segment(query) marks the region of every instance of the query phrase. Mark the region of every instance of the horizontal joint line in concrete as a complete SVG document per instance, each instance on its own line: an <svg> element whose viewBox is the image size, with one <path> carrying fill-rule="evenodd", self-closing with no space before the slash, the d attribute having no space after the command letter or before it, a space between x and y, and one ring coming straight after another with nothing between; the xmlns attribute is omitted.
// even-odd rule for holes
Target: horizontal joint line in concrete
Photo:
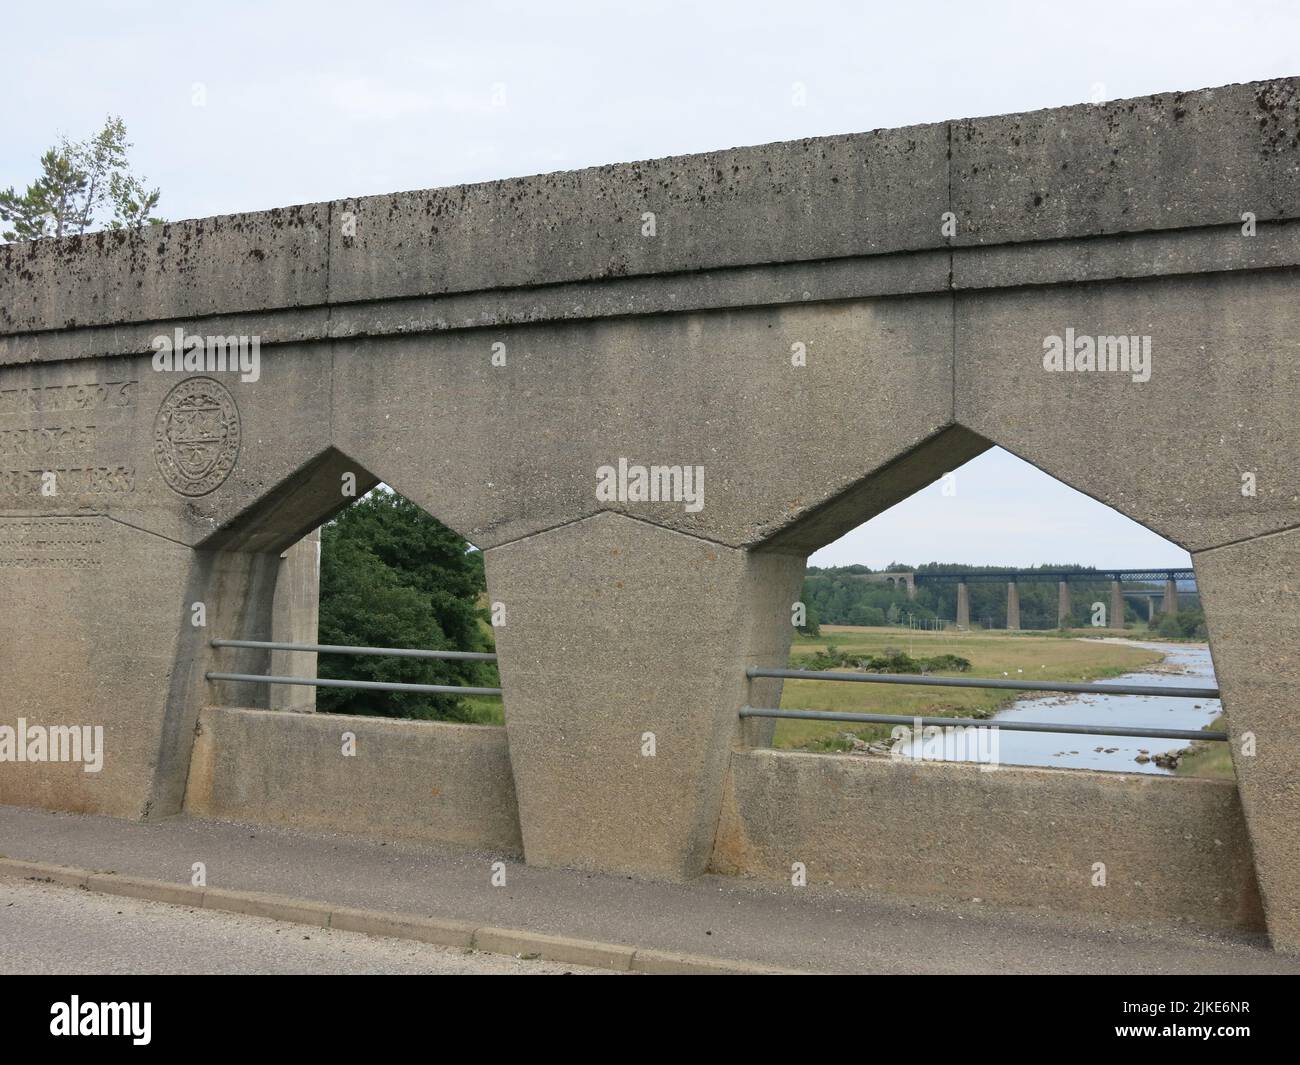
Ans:
<svg viewBox="0 0 1300 1065"><path fill-rule="evenodd" d="M1295 523L1264 532L1236 538L1196 550L1193 555L1205 555L1223 549L1228 548L1255 541L1261 541L1276 537L1282 536L1300 529L1300 523Z"/></svg>

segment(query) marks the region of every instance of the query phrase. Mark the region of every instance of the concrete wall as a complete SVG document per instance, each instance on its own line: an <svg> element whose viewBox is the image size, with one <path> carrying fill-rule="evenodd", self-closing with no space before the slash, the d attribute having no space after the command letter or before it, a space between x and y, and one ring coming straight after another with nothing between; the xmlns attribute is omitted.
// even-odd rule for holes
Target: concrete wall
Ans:
<svg viewBox="0 0 1300 1065"><path fill-rule="evenodd" d="M182 671L187 622L181 594L194 574L190 549L150 537L100 515L72 513L0 518L0 673L4 690L1 723L15 729L21 718L31 725L102 728L104 755L100 772L87 772L82 762L3 762L0 766L0 802L138 818L148 814L163 731L164 706Z"/></svg>
<svg viewBox="0 0 1300 1065"><path fill-rule="evenodd" d="M377 838L441 842L514 856L522 853L517 805L503 728L322 714L272 713L262 710L207 708L201 716L185 797L185 811L198 817L360 834ZM355 756L343 756L344 732L355 735Z"/></svg>
<svg viewBox="0 0 1300 1065"><path fill-rule="evenodd" d="M751 553L726 548L616 514L602 514L520 542L487 550L489 595L506 606L505 623L495 630L506 702L506 721L529 863L624 870L648 877L677 878L701 873L708 860L718 815L723 771L741 730L737 711L747 698L746 666L785 664L791 638L790 605L799 595L804 567L803 556Z"/></svg>
<svg viewBox="0 0 1300 1065"><path fill-rule="evenodd" d="M722 873L790 882L792 862L805 863L808 884L912 896L926 896L1112 916L1185 920L1212 928L1263 929L1263 919L1240 802L1231 782L1004 766L988 773L973 765L893 762L888 760L768 751L740 751L731 759L712 867ZM1093 887L1094 863L1105 864L1106 886Z"/></svg>
<svg viewBox="0 0 1300 1065"><path fill-rule="evenodd" d="M1269 917L1269 929L1276 945L1300 945L1300 773L1296 770L1300 749L1300 657L1297 653L1300 637L1300 530L1293 530L1196 553L1194 559L1200 593L1210 631L1211 647L1227 716L1234 766L1244 809L1251 827L1260 888Z"/></svg>
<svg viewBox="0 0 1300 1065"><path fill-rule="evenodd" d="M91 706L108 731L108 763L96 777L70 765L0 765L0 799L149 817L180 810L200 708L271 705L265 687L205 681L205 671L267 672L270 655L209 649L210 635L270 639L280 554L345 504L339 477L354 474L359 493L381 478L484 549L490 593L507 611L499 639L514 776L527 859L628 873L689 877L708 859L730 746L765 729L736 723L739 706L776 698L777 686L745 687L745 664L783 660L801 558L996 443L1194 552L1231 728L1262 741L1255 752L1233 744L1274 944L1300 951L1300 735L1286 723L1292 682L1300 670L1300 613L1289 598L1247 589L1255 560L1291 574L1300 515L1300 303L1300 80L1287 80L714 153L0 247L0 669L15 709L42 723L78 724ZM1043 338L1064 332L1152 337L1152 377L1044 371ZM261 376L155 371L151 344L174 330L261 338ZM596 470L618 462L705 467L704 507L600 498ZM181 412L199 417L206 436L186 443ZM660 737L656 762L639 753L644 732ZM1279 602L1262 633L1250 611ZM188 623L198 601L209 606L206 629Z"/></svg>
<svg viewBox="0 0 1300 1065"><path fill-rule="evenodd" d="M320 529L317 529L282 554L276 581L272 611L272 637L273 641L313 644L318 642L319 611ZM318 657L316 652L290 651L272 651L269 673L279 676L316 677ZM301 685L270 685L267 701L272 708L304 712L314 711L316 705L315 688Z"/></svg>

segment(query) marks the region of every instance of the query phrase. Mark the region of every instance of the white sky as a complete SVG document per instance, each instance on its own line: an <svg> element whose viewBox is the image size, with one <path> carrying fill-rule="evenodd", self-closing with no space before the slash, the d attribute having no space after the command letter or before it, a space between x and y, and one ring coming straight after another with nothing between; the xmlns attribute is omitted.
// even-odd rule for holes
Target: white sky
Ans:
<svg viewBox="0 0 1300 1065"><path fill-rule="evenodd" d="M895 561L915 565L930 561L1023 567L1052 563L1142 568L1169 565L1190 565L1188 553L1135 522L1066 485L997 446L955 470L951 495L943 495L943 481L936 482L815 553L809 560L813 565L865 564L879 569Z"/></svg>
<svg viewBox="0 0 1300 1065"><path fill-rule="evenodd" d="M581 2L279 3L61 2L11 5L4 11L4 62L0 66L0 186L27 184L40 154L63 133L78 139L96 130L107 113L121 113L135 142L135 168L164 189L160 212L171 220L390 191L437 186L759 143L1300 74L1300 2L1250 2L938 3L760 2L607 3ZM818 553L817 561L961 560L974 563L1085 562L1128 565L1185 562L1178 550L1002 453L975 460L958 527L933 488L879 518L874 526ZM987 495L997 487L1023 504L1015 530L1006 528L1007 507ZM794 106L794 83L806 86L806 105ZM196 82L203 84L204 106L195 106Z"/></svg>

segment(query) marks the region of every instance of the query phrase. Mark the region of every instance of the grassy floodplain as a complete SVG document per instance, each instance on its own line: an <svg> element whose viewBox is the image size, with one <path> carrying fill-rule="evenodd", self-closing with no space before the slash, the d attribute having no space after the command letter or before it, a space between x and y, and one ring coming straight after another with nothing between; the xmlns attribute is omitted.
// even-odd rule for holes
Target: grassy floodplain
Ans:
<svg viewBox="0 0 1300 1065"><path fill-rule="evenodd" d="M1175 772L1179 775L1186 776L1209 777L1219 779L1235 779L1235 771L1232 764L1231 752L1227 743L1221 742L1197 742L1191 744L1188 753L1184 755ZM1225 730L1227 726L1225 716L1220 714L1205 728L1218 731Z"/></svg>
<svg viewBox="0 0 1300 1065"><path fill-rule="evenodd" d="M1039 633L986 630L936 632L894 628L825 625L817 638L796 636L789 657L789 668L807 668L809 658L833 644L845 653L866 657L897 649L919 659L950 653L970 660L972 667L967 673L940 672L933 675L1029 680L1100 681L1155 665L1163 658L1159 652L1096 640L1097 630L1089 629ZM784 682L782 708L874 712L904 715L987 718L1016 701L1025 693L1003 689L934 688L797 680ZM776 727L775 747L823 752L848 750L847 733L868 741L888 738L891 726L852 723L779 720ZM1234 779L1228 747L1220 743L1198 743L1178 768L1178 774ZM502 700L491 697L465 697L473 719L478 724L503 725ZM1139 631L1127 634L1135 639L1169 641ZM1222 717L1209 727L1223 728Z"/></svg>
<svg viewBox="0 0 1300 1065"><path fill-rule="evenodd" d="M995 630L934 631L825 625L817 638L797 636L790 653L790 668L804 668L809 658L832 643L842 651L867 656L897 648L918 659L951 652L971 661L968 673L937 673L933 675L1027 680L1100 681L1156 664L1163 659L1159 652L1097 641L1066 638L1055 633L1026 633ZM784 683L782 708L795 709L873 712L908 715L986 718L1014 702L1022 694L1012 690L941 688L856 684L828 681L788 680ZM867 740L888 738L891 726L828 722L778 720L774 746L819 751L845 750L850 746L846 732Z"/></svg>

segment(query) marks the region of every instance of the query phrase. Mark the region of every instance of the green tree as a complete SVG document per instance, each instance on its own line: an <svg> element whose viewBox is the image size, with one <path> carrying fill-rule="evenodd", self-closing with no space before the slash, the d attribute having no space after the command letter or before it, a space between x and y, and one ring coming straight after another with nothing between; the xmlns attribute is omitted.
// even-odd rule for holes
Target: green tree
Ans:
<svg viewBox="0 0 1300 1065"><path fill-rule="evenodd" d="M41 173L20 197L12 187L0 192L0 219L13 223L13 229L5 231L3 235L7 240L28 240L51 236L60 237L71 231L79 215L79 204L87 183L87 176L79 170L68 153L60 149L50 149L41 156Z"/></svg>
<svg viewBox="0 0 1300 1065"><path fill-rule="evenodd" d="M129 174L113 173L110 179L110 196L114 206L114 217L108 224L110 229L140 229L147 225L161 224L163 220L152 215L160 199L160 188L147 189L141 181Z"/></svg>
<svg viewBox="0 0 1300 1065"><path fill-rule="evenodd" d="M1198 606L1178 610L1175 614L1162 614L1156 628L1158 634L1167 638L1207 639L1207 631L1203 610Z"/></svg>
<svg viewBox="0 0 1300 1065"><path fill-rule="evenodd" d="M74 144L64 140L61 148L78 172L84 175L85 183L76 220L78 234L83 233L94 223L95 216L112 197L114 182L126 172L129 143L126 139L126 128L120 117L109 116L100 132L86 141Z"/></svg>
<svg viewBox="0 0 1300 1065"><path fill-rule="evenodd" d="M4 239L21 241L81 234L101 223L111 228L138 228L163 221L152 214L161 196L160 188L152 188L129 171L127 130L120 117L109 116L100 132L81 142L71 142L65 138L41 156L41 174L19 195L13 186L0 191L0 219L12 225L1 233ZM104 217L104 209L111 207L111 216Z"/></svg>
<svg viewBox="0 0 1300 1065"><path fill-rule="evenodd" d="M481 555L451 530L400 495L380 488L355 503L322 529L319 630L321 643L448 650L490 651L492 646L484 631L485 612L478 603L486 588ZM329 678L427 684L498 686L496 668L489 662L358 656L321 655L318 675ZM451 694L392 693L322 688L316 693L320 710L342 713L470 721L471 713L461 697Z"/></svg>

